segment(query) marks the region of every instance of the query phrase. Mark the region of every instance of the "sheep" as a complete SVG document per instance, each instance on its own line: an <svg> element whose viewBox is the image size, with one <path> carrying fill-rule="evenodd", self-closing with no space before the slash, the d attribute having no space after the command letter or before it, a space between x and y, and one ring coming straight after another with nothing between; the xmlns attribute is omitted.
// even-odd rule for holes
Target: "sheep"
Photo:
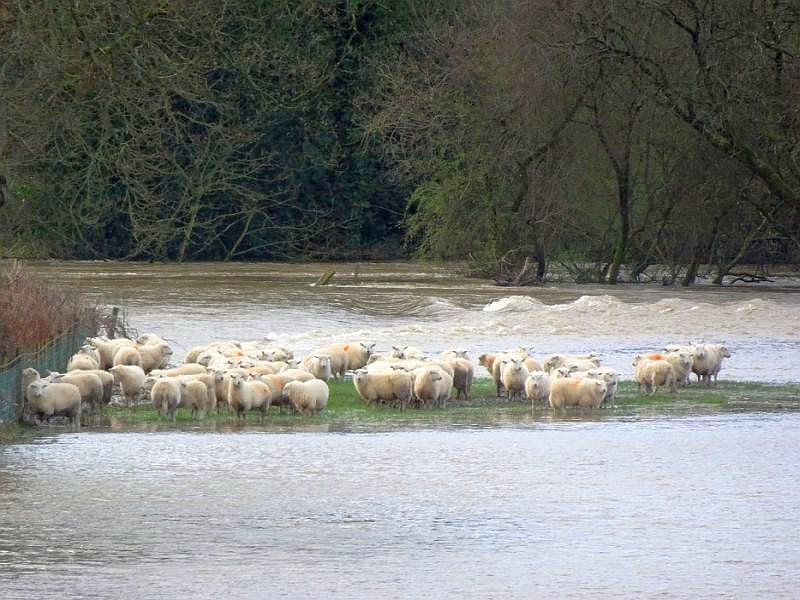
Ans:
<svg viewBox="0 0 800 600"><path fill-rule="evenodd" d="M170 358L173 353L169 345L163 342L145 345L138 345L137 348L141 356L141 365L147 374L154 369L160 369L166 367Z"/></svg>
<svg viewBox="0 0 800 600"><path fill-rule="evenodd" d="M496 358L496 355L491 353L483 353L478 357L478 361L480 365L484 367L488 371L491 376L493 367L494 362Z"/></svg>
<svg viewBox="0 0 800 600"><path fill-rule="evenodd" d="M505 364L515 357L504 353L494 354L491 363L490 373L495 383L497 396L502 398L504 390L502 380L502 372L505 366Z"/></svg>
<svg viewBox="0 0 800 600"><path fill-rule="evenodd" d="M214 350L201 353L196 362L200 365L205 367L210 370L225 369L234 366L228 357Z"/></svg>
<svg viewBox="0 0 800 600"><path fill-rule="evenodd" d="M100 366L99 362L98 362L88 354L76 353L69 360L67 364L67 371L84 370L98 370Z"/></svg>
<svg viewBox="0 0 800 600"><path fill-rule="evenodd" d="M521 346L504 353L505 355L523 360L525 365L529 371L535 371L542 370L542 365L529 354L529 349L525 347Z"/></svg>
<svg viewBox="0 0 800 600"><path fill-rule="evenodd" d="M308 381L315 378L313 374L301 369L287 369L278 374L285 379L295 380L302 381Z"/></svg>
<svg viewBox="0 0 800 600"><path fill-rule="evenodd" d="M86 343L92 345L97 351L100 358L99 364L99 368L104 370L113 366L113 349L109 339L103 336L98 337L86 337Z"/></svg>
<svg viewBox="0 0 800 600"><path fill-rule="evenodd" d="M254 376L273 375L279 373L281 369L276 369L269 365L255 365L247 369L248 373Z"/></svg>
<svg viewBox="0 0 800 600"><path fill-rule="evenodd" d="M318 413L326 408L329 397L329 388L326 382L319 379L314 379L306 382L294 381L287 383L282 392L283 398L288 400L297 411L302 413L307 416Z"/></svg>
<svg viewBox="0 0 800 600"><path fill-rule="evenodd" d="M32 416L40 419L47 418L57 415L63 415L71 419L74 426L79 427L81 419L82 403L80 391L75 385L67 383L54 383L37 377L25 386L26 393L25 397L28 411Z"/></svg>
<svg viewBox="0 0 800 600"><path fill-rule="evenodd" d="M422 404L427 405L438 405L442 408L445 408L453 385L453 378L446 372L437 366L426 366L418 369L411 373L414 384L413 389L415 398Z"/></svg>
<svg viewBox="0 0 800 600"><path fill-rule="evenodd" d="M228 403L227 396L229 384L229 378L227 378L224 370L215 370L210 372L214 379L214 383L216 399L216 406L217 414L219 415L223 406L227 407Z"/></svg>
<svg viewBox="0 0 800 600"><path fill-rule="evenodd" d="M474 375L474 369L470 361L462 357L456 357L443 360L453 369L453 384L456 391L456 399L458 400L463 396L463 400L469 400L469 393L471 389L472 382Z"/></svg>
<svg viewBox="0 0 800 600"><path fill-rule="evenodd" d="M205 404L206 410L213 410L217 405L216 382L215 374L211 373L194 373L196 374L180 375L174 377L181 382L199 381L205 386L206 392L206 397Z"/></svg>
<svg viewBox="0 0 800 600"><path fill-rule="evenodd" d="M554 411L558 408L564 413L567 406L577 406L581 408L596 408L600 406L608 390L605 382L597 379L585 378L578 379L570 378L551 379L550 396L550 404Z"/></svg>
<svg viewBox="0 0 800 600"><path fill-rule="evenodd" d="M280 412L284 406L289 407L292 405L288 400L283 398L282 391L286 384L290 383L293 379L289 377L284 377L280 374L270 374L259 376L257 379L267 384L270 388L272 393L270 401L270 406L277 406Z"/></svg>
<svg viewBox="0 0 800 600"><path fill-rule="evenodd" d="M208 403L208 387L201 381L193 379L191 380L180 380L181 392L181 398L179 407L191 409L191 418L203 418L207 409L211 408Z"/></svg>
<svg viewBox="0 0 800 600"><path fill-rule="evenodd" d="M110 369L114 379L119 385L128 407L132 406L143 387L146 375L141 367L136 365L116 365Z"/></svg>
<svg viewBox="0 0 800 600"><path fill-rule="evenodd" d="M309 372L316 378L326 382L332 377L331 366L331 356L327 354L319 353L306 356L301 363L301 368Z"/></svg>
<svg viewBox="0 0 800 600"><path fill-rule="evenodd" d="M93 413L97 409L102 410L103 402L103 384L100 377L90 372L78 370L66 374L62 374L57 372L51 372L48 379L54 383L68 383L76 386L80 390L82 401L90 406Z"/></svg>
<svg viewBox="0 0 800 600"><path fill-rule="evenodd" d="M111 401L114 383L114 376L109 372L98 369L99 370L83 371L84 372L94 374L100 378L103 388L102 405L108 405ZM72 374L71 370L68 374Z"/></svg>
<svg viewBox="0 0 800 600"><path fill-rule="evenodd" d="M213 375L216 400L217 413L219 414L223 406L228 406L228 394L231 375L238 375L244 377L249 377L250 375L246 369L233 368L231 369L218 369L212 370L210 374Z"/></svg>
<svg viewBox="0 0 800 600"><path fill-rule="evenodd" d="M209 348L206 344L202 346L195 346L190 349L184 359L184 364L196 363L199 356Z"/></svg>
<svg viewBox="0 0 800 600"><path fill-rule="evenodd" d="M588 371L600 367L600 360L597 358L585 359L587 358L576 358L565 362L562 366L566 366L572 371Z"/></svg>
<svg viewBox="0 0 800 600"><path fill-rule="evenodd" d="M694 354L696 348L696 344L690 342L686 344L671 344L664 346L663 350L666 352L686 352Z"/></svg>
<svg viewBox="0 0 800 600"><path fill-rule="evenodd" d="M504 362L501 375L501 380L509 401L519 400L524 394L525 390L525 380L527 379L529 372L522 359L518 358L511 358Z"/></svg>
<svg viewBox="0 0 800 600"><path fill-rule="evenodd" d="M315 350L309 354L327 354L331 356L331 370L334 377L339 380L343 379L346 371L359 369L364 367L367 363L373 351L375 343L352 342L332 344Z"/></svg>
<svg viewBox="0 0 800 600"><path fill-rule="evenodd" d="M652 397L657 391L659 386L668 385L672 393L676 393L675 380L675 372L671 364L665 360L650 360L645 358L638 354L632 363L635 368L634 378L637 384L637 390L644 384L646 393Z"/></svg>
<svg viewBox="0 0 800 600"><path fill-rule="evenodd" d="M123 365L136 366L142 367L142 357L138 349L132 346L123 346L117 350L113 356L113 366Z"/></svg>
<svg viewBox="0 0 800 600"><path fill-rule="evenodd" d="M118 338L111 340L105 337L86 338L86 342L94 347L97 351L99 355L99 367L102 369L107 369L114 365L113 361L115 353L123 346L134 347L134 342L125 338Z"/></svg>
<svg viewBox="0 0 800 600"><path fill-rule="evenodd" d="M48 421L51 416L66 416L72 420L74 425L79 426L82 410L82 400L79 389L71 383L56 383L48 379L42 379L39 372L32 368L27 368L22 371L21 386L25 393L26 404L28 413L33 417L41 419L47 417Z"/></svg>
<svg viewBox="0 0 800 600"><path fill-rule="evenodd" d="M294 354L291 350L279 345L271 344L261 349L262 351L262 356L265 360L272 361L288 361L294 359Z"/></svg>
<svg viewBox="0 0 800 600"><path fill-rule="evenodd" d="M208 372L207 368L201 365L194 363L186 364L170 369L155 369L150 372L151 375L158 377L176 377L182 375L204 374Z"/></svg>
<svg viewBox="0 0 800 600"><path fill-rule="evenodd" d="M410 346L392 346L392 351L390 356L394 358L407 359L424 359L425 357L424 353L417 348Z"/></svg>
<svg viewBox="0 0 800 600"><path fill-rule="evenodd" d="M718 344L703 344L697 346L694 355L692 370L697 376L698 382L702 381L709 385L713 376L713 384L716 385L719 371L721 370L723 359L731 356L730 352L724 345Z"/></svg>
<svg viewBox="0 0 800 600"><path fill-rule="evenodd" d="M361 398L369 404L391 403L398 402L400 409L404 410L413 399L413 382L411 374L402 370L392 370L381 372L372 372L366 369L359 369L354 372L353 379L354 387Z"/></svg>
<svg viewBox="0 0 800 600"><path fill-rule="evenodd" d="M238 420L246 420L246 412L252 410L259 410L261 413L260 419L263 420L263 417L269 407L272 391L270 387L262 381L246 381L243 375L235 374L231 375L227 397L230 408L236 415Z"/></svg>
<svg viewBox="0 0 800 600"><path fill-rule="evenodd" d="M525 381L525 391L526 395L530 400L533 408L537 402L544 404L549 400L551 377L546 372L539 370L530 371Z"/></svg>
<svg viewBox="0 0 800 600"><path fill-rule="evenodd" d="M146 333L139 336L134 342L138 345L145 345L162 344L166 344L166 340L154 333Z"/></svg>
<svg viewBox="0 0 800 600"><path fill-rule="evenodd" d="M692 352L678 351L673 351L665 354L664 359L671 364L675 372L676 377L676 381L685 386L688 385L694 362L694 356Z"/></svg>
<svg viewBox="0 0 800 600"><path fill-rule="evenodd" d="M159 415L163 414L174 421L176 420L176 411L181 402L181 386L179 381L173 378L160 378L155 380L150 391L151 400Z"/></svg>
<svg viewBox="0 0 800 600"><path fill-rule="evenodd" d="M81 347L76 354L71 357L67 364L67 371L80 370L96 370L100 369L102 362L99 352L92 345L86 344Z"/></svg>
<svg viewBox="0 0 800 600"><path fill-rule="evenodd" d="M554 354L546 356L541 369L549 373L555 369L570 363L574 363L582 367L582 362L591 363L588 369L600 367L600 360L595 354L581 355ZM581 368L580 370L589 370Z"/></svg>
<svg viewBox="0 0 800 600"><path fill-rule="evenodd" d="M455 359L464 359L469 360L468 355L468 351L463 349L452 349L441 353L440 358L443 360L447 361Z"/></svg>
<svg viewBox="0 0 800 600"><path fill-rule="evenodd" d="M615 408L615 398L618 388L619 376L613 369L606 367L600 367L586 372L587 377L604 381L606 383L607 389L606 393L603 399L601 407L605 407L610 403L611 408Z"/></svg>

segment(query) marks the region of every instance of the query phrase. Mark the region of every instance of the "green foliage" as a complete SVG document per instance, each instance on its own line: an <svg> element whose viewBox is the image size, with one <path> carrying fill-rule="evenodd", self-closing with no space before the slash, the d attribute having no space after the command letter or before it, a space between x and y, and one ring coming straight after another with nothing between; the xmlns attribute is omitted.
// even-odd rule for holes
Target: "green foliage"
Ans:
<svg viewBox="0 0 800 600"><path fill-rule="evenodd" d="M35 181L31 194L12 195L17 206L24 201L32 238L48 240L52 253L58 256L177 259L356 255L371 243L399 237L395 219L385 217L402 213L403 191L387 183L385 162L375 150L362 147L355 122L355 98L374 85L365 63L400 33L395 9L375 1L352 2L317 0L294 2L165 3L160 1L65 4L20 2L0 40L9 51L3 58L0 73L9 111L12 147L0 157L14 182Z"/></svg>

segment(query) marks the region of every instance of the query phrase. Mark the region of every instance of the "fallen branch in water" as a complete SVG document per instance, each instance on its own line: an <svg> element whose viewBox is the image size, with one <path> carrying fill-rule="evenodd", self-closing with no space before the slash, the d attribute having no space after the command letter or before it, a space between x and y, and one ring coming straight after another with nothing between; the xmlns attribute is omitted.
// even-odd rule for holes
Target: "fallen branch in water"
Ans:
<svg viewBox="0 0 800 600"><path fill-rule="evenodd" d="M729 281L729 285L738 282L749 283L774 282L774 280L764 275L755 274L751 273L730 273L727 275L734 278Z"/></svg>

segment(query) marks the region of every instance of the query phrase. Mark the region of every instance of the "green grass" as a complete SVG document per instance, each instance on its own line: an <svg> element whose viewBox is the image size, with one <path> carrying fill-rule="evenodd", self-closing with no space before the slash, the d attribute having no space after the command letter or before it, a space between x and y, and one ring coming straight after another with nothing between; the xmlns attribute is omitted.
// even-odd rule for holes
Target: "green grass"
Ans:
<svg viewBox="0 0 800 600"><path fill-rule="evenodd" d="M572 409L563 414L540 406L532 409L528 402L508 402L495 396L494 385L491 380L481 379L474 382L470 402L450 402L445 409L398 409L367 406L357 395L350 381L339 383L331 382L328 409L310 418L272 408L261 424L258 413L248 413L246 423L248 427L263 427L273 431L389 431L395 429L510 426L547 420L599 420L612 416L706 414L710 412L764 410L800 410L800 384L778 385L722 381L716 386L707 387L696 385L678 389L676 395L661 389L653 398L640 393L632 382L621 382L614 410L583 411ZM239 431L241 426L230 412L211 413L201 421L192 419L188 410L179 409L175 425L160 417L148 403L132 409L115 406L106 407L103 415L84 415L83 428L109 429L116 431L149 431L176 428L203 431ZM51 429L12 425L0 427L0 444L25 441ZM54 424L51 431L58 432L72 428Z"/></svg>
<svg viewBox="0 0 800 600"><path fill-rule="evenodd" d="M330 382L330 396L327 409L313 418L279 411L272 407L263 422L279 428L316 424L349 428L406 425L434 426L444 424L484 424L512 422L531 414L531 405L526 402L508 402L495 396L493 382L487 378L474 381L470 402L451 401L446 408L410 409L403 411L395 408L367 406L357 395L351 382ZM769 407L788 405L800 408L800 385L775 385L751 383L721 382L715 387L693 385L686 388L679 388L676 395L665 389L650 397L638 392L633 382L621 382L616 401L616 412L627 412L653 408L680 409L705 406L718 409L730 405L749 405ZM105 416L119 420L122 424L167 423L166 419L160 419L156 411L147 404L131 409L116 407L107 407ZM206 416L204 422L236 423L233 414L223 411L219 416L215 412ZM181 424L198 423L191 418L188 410L180 409L176 421ZM247 423L259 424L259 412L247 414ZM551 414L551 409L539 407L533 412L541 414ZM594 413L613 414L611 410L601 410ZM576 414L580 411L567 411Z"/></svg>

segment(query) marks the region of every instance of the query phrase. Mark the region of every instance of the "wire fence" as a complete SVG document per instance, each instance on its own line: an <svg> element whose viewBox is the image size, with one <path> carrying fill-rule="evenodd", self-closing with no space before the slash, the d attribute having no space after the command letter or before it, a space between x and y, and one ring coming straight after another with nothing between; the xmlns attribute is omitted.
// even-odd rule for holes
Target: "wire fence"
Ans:
<svg viewBox="0 0 800 600"><path fill-rule="evenodd" d="M62 335L51 340L42 347L32 352L21 354L5 365L0 365L0 424L18 421L21 417L23 406L22 371L26 368L31 367L43 374L47 371L63 371L72 355L76 352L85 341L86 337L96 334L89 326L79 323Z"/></svg>

